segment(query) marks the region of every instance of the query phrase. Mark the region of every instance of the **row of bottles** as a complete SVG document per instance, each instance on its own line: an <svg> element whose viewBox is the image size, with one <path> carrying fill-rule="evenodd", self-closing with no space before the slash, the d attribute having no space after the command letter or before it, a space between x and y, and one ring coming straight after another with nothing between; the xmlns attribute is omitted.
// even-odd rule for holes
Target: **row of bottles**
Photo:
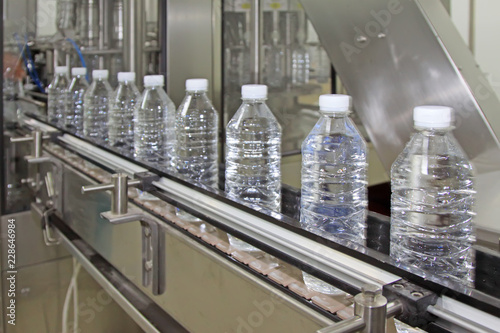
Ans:
<svg viewBox="0 0 500 333"><path fill-rule="evenodd" d="M452 109L447 107L423 106L414 109L415 134L392 168L391 256L405 268L452 279L468 284L472 283L473 204L474 192L472 167L452 134ZM94 71L92 84L83 97L83 132L85 136L115 147L134 147L134 154L137 159L160 166L194 182L216 187L218 175L217 155L218 114L207 97L208 81L204 79L192 79L186 81L186 96L177 110L163 89L163 76L144 76L145 91L140 95L134 84L135 76L131 73L119 74L120 85L113 95L106 81L106 71ZM321 116L302 146L302 184L300 222L303 228L325 237L331 237L352 243L364 245L367 213L367 145L349 116L352 98L346 95L321 95L319 102ZM267 85L243 85L242 90L242 104L226 127L225 190L229 198L255 205L279 212L281 207L281 127L266 103ZM66 118L59 116L60 99L50 96L51 91L61 93L58 89L49 90L49 118L56 122L63 118L67 124L77 124L77 114L81 114L81 92L86 86L82 83L78 94L70 93L75 111L68 112ZM326 293L335 293L336 289L305 273L305 281L310 288ZM230 237L231 246L248 251L255 251L254 247L234 237ZM74 68L74 77L68 90L76 89L78 81L83 79L84 72ZM53 83L54 87L64 80L56 78Z"/></svg>
<svg viewBox="0 0 500 333"><path fill-rule="evenodd" d="M473 279L474 205L474 186L473 169L465 154L452 134L453 124L453 109L441 106L419 106L414 109L414 123L416 132L391 168L391 213L390 254L403 268L425 277L436 277L472 286ZM319 101L321 118L304 142L302 148L302 174L301 223L303 227L320 236L338 238L364 246L366 210L366 144L352 122L348 119L350 97L341 95L321 95ZM325 293L337 293L337 289L304 272L304 280L309 288Z"/></svg>

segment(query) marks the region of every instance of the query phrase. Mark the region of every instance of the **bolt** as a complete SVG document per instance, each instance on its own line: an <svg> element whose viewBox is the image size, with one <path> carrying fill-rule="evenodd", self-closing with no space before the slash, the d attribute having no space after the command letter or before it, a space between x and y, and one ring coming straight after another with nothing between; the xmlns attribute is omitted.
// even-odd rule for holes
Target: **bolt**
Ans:
<svg viewBox="0 0 500 333"><path fill-rule="evenodd" d="M397 283L399 284L393 284L393 287L396 289L404 289L404 285Z"/></svg>
<svg viewBox="0 0 500 333"><path fill-rule="evenodd" d="M146 261L144 264L144 269L149 272L150 271L153 269L153 265L152 261Z"/></svg>
<svg viewBox="0 0 500 333"><path fill-rule="evenodd" d="M413 291L412 293L411 291L411 295L414 297L418 297L417 298L425 296L423 294L423 293L417 291Z"/></svg>
<svg viewBox="0 0 500 333"><path fill-rule="evenodd" d="M370 284L366 284L362 286L361 290L363 295L368 302L373 302L376 296L382 294L382 289L376 285Z"/></svg>

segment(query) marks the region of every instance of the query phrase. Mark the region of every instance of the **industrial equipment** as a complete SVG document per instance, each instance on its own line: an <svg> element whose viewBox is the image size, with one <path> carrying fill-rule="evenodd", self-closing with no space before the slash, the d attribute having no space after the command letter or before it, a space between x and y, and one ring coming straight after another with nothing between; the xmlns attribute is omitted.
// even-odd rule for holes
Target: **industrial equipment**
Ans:
<svg viewBox="0 0 500 333"><path fill-rule="evenodd" d="M17 274L17 327L9 325L7 313L1 313L5 333L34 329L22 320L30 311L28 299L44 302L49 295L30 294L30 290L55 290L49 313L40 319L39 332L73 330L136 332L407 332L496 332L500 326L500 265L498 212L500 205L498 191L500 170L500 103L459 36L442 4L432 0L296 0L173 0L143 1L121 0L57 1L57 15L48 15L56 28L53 35L43 37L40 25L48 1L38 0L37 13L38 22L21 32L15 24L4 32L4 54L21 54L29 76L21 86L15 65L4 76L2 211L2 235L16 222L18 258L16 265L8 267L6 238L1 238L3 310L12 298L5 293L8 274ZM321 93L338 92L345 88L353 97L356 116L387 172L410 135L412 107L426 103L450 105L458 111L456 135L478 172L477 205L474 287L444 281L401 266L388 256L390 217L373 211L368 214L366 247L302 230L298 221L300 190L293 186L299 178L300 144L316 120L317 98ZM223 129L240 104L239 87L249 82L269 85L269 105L283 127L283 173L281 213L229 199L223 189L191 183L179 176L53 125L46 120L44 89L56 65L82 66L111 70L111 77L121 70L136 71L139 84L146 73L166 75L166 90L177 106L184 96L184 83L187 78L202 77L210 80L209 96L221 115ZM304 271L336 287L340 292L328 296L308 289L301 279ZM254 252L235 250L228 244L228 233L261 250ZM202 221L188 221L174 213L178 207ZM69 294L83 302L70 311ZM11 2L3 2L8 18L14 19ZM68 324L68 312L73 314L72 325ZM370 187L370 194L384 187ZM26 278L38 274L40 279Z"/></svg>

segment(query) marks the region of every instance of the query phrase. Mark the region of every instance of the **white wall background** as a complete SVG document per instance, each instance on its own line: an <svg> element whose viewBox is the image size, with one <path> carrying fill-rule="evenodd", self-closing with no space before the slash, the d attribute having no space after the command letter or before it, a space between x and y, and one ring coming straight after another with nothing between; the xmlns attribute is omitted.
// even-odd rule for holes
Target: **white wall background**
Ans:
<svg viewBox="0 0 500 333"><path fill-rule="evenodd" d="M44 37L53 36L57 32L56 23L56 0L38 0L37 3L36 21L37 31L37 37Z"/></svg>
<svg viewBox="0 0 500 333"><path fill-rule="evenodd" d="M496 0L451 0L450 13L453 21L472 52L481 69L487 76L493 88L500 98L500 18L500 1Z"/></svg>

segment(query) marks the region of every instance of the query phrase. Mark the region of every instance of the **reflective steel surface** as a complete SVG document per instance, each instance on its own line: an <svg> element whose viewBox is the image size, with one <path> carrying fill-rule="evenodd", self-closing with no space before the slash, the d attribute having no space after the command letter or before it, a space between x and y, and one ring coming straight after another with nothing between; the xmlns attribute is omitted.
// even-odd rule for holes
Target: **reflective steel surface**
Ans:
<svg viewBox="0 0 500 333"><path fill-rule="evenodd" d="M434 104L452 106L456 111L456 137L479 172L484 173L500 169L500 153L498 137L500 133L500 103L488 82L480 70L444 8L439 1L423 0L414 1L406 0L374 0L370 1L354 0L300 0L333 64L349 93L353 96L354 106L369 134L387 171L408 140L412 131L412 110L416 105Z"/></svg>

